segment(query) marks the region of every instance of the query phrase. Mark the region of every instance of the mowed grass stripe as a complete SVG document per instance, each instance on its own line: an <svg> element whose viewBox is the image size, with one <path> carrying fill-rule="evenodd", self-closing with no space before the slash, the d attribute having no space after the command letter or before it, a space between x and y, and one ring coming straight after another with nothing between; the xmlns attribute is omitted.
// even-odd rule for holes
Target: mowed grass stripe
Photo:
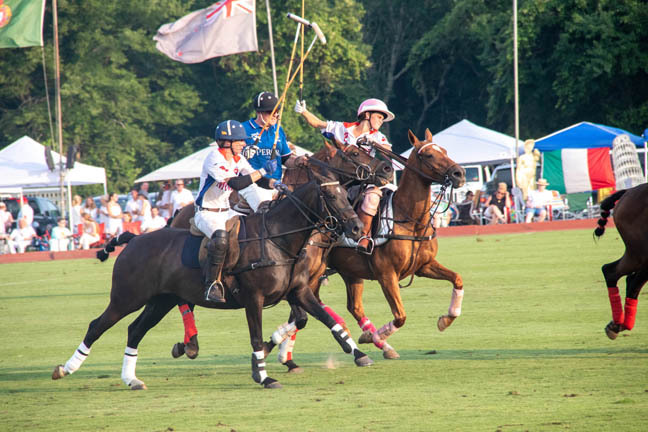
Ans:
<svg viewBox="0 0 648 432"><path fill-rule="evenodd" d="M466 290L462 316L443 334L436 330L436 318L448 309L452 286L446 282L416 278L414 284L401 292L408 316L405 327L388 340L401 355L401 360L386 361L373 346L361 346L376 362L371 368L356 368L349 356L343 354L325 327L312 319L298 337L295 360L306 369L303 375L288 375L276 361L276 351L268 359L269 374L284 383L283 390L264 391L250 379L250 343L243 311L196 311L201 351L196 360L170 358L171 345L183 337L180 314L175 309L141 342L138 375L151 389L142 393L128 390L119 378L128 325L138 316L134 314L121 321L95 343L90 356L78 372L57 382L49 378L54 365L65 362L83 338L89 322L103 311L109 300L112 260L105 263L89 260L0 265L0 340L6 352L0 358L0 408L4 430L187 430L255 431L260 430L334 431L525 430L644 430L648 420L648 315L644 292L640 298L636 329L610 342L602 331L611 314L600 266L621 257L623 246L616 231L611 230L596 244L588 230L493 236L440 238L439 262L463 275ZM393 318L376 282L368 282L364 294L366 313L378 327ZM356 339L361 332L346 309L345 289L339 277L322 289L322 299L346 319ZM266 336L288 316L288 306L282 304L263 312Z"/></svg>

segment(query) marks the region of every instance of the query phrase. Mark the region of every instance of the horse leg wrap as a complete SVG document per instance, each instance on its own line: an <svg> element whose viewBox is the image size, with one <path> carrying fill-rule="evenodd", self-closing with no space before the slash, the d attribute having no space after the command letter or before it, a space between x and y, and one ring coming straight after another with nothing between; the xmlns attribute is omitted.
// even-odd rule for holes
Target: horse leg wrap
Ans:
<svg viewBox="0 0 648 432"><path fill-rule="evenodd" d="M272 335L272 341L276 344L280 344L286 339L292 336L297 330L297 328L294 321L289 323L287 322L280 325L276 331Z"/></svg>
<svg viewBox="0 0 648 432"><path fill-rule="evenodd" d="M64 366L64 370L66 375L71 374L78 370L82 364L86 359L90 352L90 348L89 348L82 342L77 349Z"/></svg>
<svg viewBox="0 0 648 432"><path fill-rule="evenodd" d="M195 318L193 313L190 308L186 303L178 307L182 316L184 327L185 332L184 337L184 344L188 343L192 337L198 333L195 323Z"/></svg>
<svg viewBox="0 0 648 432"><path fill-rule="evenodd" d="M345 353L351 353L355 350L359 350L357 346L353 340L349 335L342 327L340 324L337 324L331 328L331 332L336 340L340 345Z"/></svg>
<svg viewBox="0 0 648 432"><path fill-rule="evenodd" d="M611 306L612 311L612 315L614 323L620 324L624 323L624 313L622 305L618 287L608 287L608 293L609 299Z"/></svg>
<svg viewBox="0 0 648 432"><path fill-rule="evenodd" d="M367 317L363 317L358 323L363 332L370 332L372 339L372 341L377 348L383 349L385 345L384 341L376 339L376 341L373 340L373 336L375 335L377 331L375 326ZM362 343L362 339L360 342Z"/></svg>
<svg viewBox="0 0 648 432"><path fill-rule="evenodd" d="M385 340L398 330L393 321L390 322L381 327L378 331L373 334L373 341L375 345L381 349L383 349Z"/></svg>
<svg viewBox="0 0 648 432"><path fill-rule="evenodd" d="M630 331L634 327L637 309L638 299L634 299L626 297L625 302L625 318L623 324L626 329Z"/></svg>
<svg viewBox="0 0 648 432"><path fill-rule="evenodd" d="M457 317L461 315L461 309L464 293L463 289L457 289L453 289L451 301L448 313L451 317Z"/></svg>
<svg viewBox="0 0 648 432"><path fill-rule="evenodd" d="M262 384L268 376L266 370L265 371L266 364L263 351L255 351L252 355L252 376L253 380L257 383Z"/></svg>
<svg viewBox="0 0 648 432"><path fill-rule="evenodd" d="M135 348L126 347L122 367L121 378L126 385L130 386L132 382L136 379L135 371L137 362L138 350Z"/></svg>
<svg viewBox="0 0 648 432"><path fill-rule="evenodd" d="M334 319L336 323L345 326L345 321L331 308L325 304L321 302L320 303L320 304L325 311Z"/></svg>
<svg viewBox="0 0 648 432"><path fill-rule="evenodd" d="M292 360L292 355L296 339L296 333L293 333L290 337L285 339L279 346L278 361L282 364Z"/></svg>

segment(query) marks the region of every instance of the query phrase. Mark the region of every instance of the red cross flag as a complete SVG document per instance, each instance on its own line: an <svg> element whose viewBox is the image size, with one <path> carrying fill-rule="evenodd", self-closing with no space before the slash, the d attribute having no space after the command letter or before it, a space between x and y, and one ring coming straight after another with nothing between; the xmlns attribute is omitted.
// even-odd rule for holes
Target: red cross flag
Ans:
<svg viewBox="0 0 648 432"><path fill-rule="evenodd" d="M199 63L211 58L250 51L257 51L255 0L223 0L213 4L207 8L195 11L175 22L166 24L159 28L157 34L153 39L157 41L156 48L172 59L185 63Z"/></svg>

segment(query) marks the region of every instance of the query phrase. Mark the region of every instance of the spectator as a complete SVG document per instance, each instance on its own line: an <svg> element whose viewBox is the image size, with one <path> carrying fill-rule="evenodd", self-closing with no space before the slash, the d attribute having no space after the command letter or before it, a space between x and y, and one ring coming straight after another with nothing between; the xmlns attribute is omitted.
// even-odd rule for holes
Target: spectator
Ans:
<svg viewBox="0 0 648 432"><path fill-rule="evenodd" d="M33 222L34 216L34 212L31 206L29 205L27 197L22 196L22 205L18 215L18 219L26 219L28 225L31 226Z"/></svg>
<svg viewBox="0 0 648 432"><path fill-rule="evenodd" d="M171 185L169 181L165 181L161 188L161 194L157 203L157 207L159 208L160 216L164 218L165 220L171 218L171 212L172 206L170 198L172 193L171 189Z"/></svg>
<svg viewBox="0 0 648 432"><path fill-rule="evenodd" d="M158 208L154 206L151 210L152 217L147 223L143 222L141 226L141 231L144 233L155 231L165 227L166 225L166 220L161 216Z"/></svg>
<svg viewBox="0 0 648 432"><path fill-rule="evenodd" d="M125 223L129 223L133 222L133 219L130 213L126 212L122 214L122 222Z"/></svg>
<svg viewBox="0 0 648 432"><path fill-rule="evenodd" d="M118 196L116 193L112 193L109 200L106 205L108 216L108 222L106 226L106 232L107 236L113 237L119 235L123 231L122 218L122 211L120 206L118 202Z"/></svg>
<svg viewBox="0 0 648 432"><path fill-rule="evenodd" d="M85 213L89 214L93 220L96 220L98 215L98 210L95 203L94 199L90 197L88 197L85 202L84 206L81 208L81 212L82 216ZM80 224L84 219L82 218Z"/></svg>
<svg viewBox="0 0 648 432"><path fill-rule="evenodd" d="M503 182L500 182L495 193L488 197L485 203L486 209L484 213L485 217L490 220L490 224L507 223L506 216L506 208L511 208L511 201L510 196L507 190L507 184Z"/></svg>
<svg viewBox="0 0 648 432"><path fill-rule="evenodd" d="M71 231L67 226L67 220L64 218L59 218L58 221L57 226L52 229L50 241L50 251L65 251L69 249L70 239L73 235ZM80 202L80 196L79 199Z"/></svg>
<svg viewBox="0 0 648 432"><path fill-rule="evenodd" d="M101 196L100 201L101 206L100 207L98 211L98 222L104 224L104 228L108 226L109 218L108 209L107 204L108 206L109 197L107 196Z"/></svg>
<svg viewBox="0 0 648 432"><path fill-rule="evenodd" d="M11 234L9 239L9 243L10 253L15 254L17 250L19 253L24 253L27 246L29 246L37 235L32 226L28 223L26 218L20 218L18 221L18 228L14 229Z"/></svg>
<svg viewBox="0 0 648 432"><path fill-rule="evenodd" d="M141 209L141 204L138 199L139 193L137 189L133 188L130 193L130 197L125 207L125 212L129 213L133 221L139 217Z"/></svg>
<svg viewBox="0 0 648 432"><path fill-rule="evenodd" d="M431 210L435 210L432 215L433 219L433 224L434 228L444 227L448 227L453 215L453 211L451 209L447 200L443 197L439 198L439 194L434 194L433 199L433 204ZM437 200L441 200L438 201L439 205L437 206Z"/></svg>
<svg viewBox="0 0 648 432"><path fill-rule="evenodd" d="M171 194L170 198L171 208L171 216L175 215L176 211L178 211L182 208L193 203L194 199L192 194L189 190L184 188L184 180L175 180L175 190Z"/></svg>
<svg viewBox="0 0 648 432"><path fill-rule="evenodd" d="M98 232L98 228L97 224L94 220L89 213L83 213L83 228L80 240L81 247L86 250L89 249L89 246L99 241L100 237Z"/></svg>
<svg viewBox="0 0 648 432"><path fill-rule="evenodd" d="M149 198L149 183L147 182L145 182L141 184L139 191L139 195L144 195L148 200Z"/></svg>
<svg viewBox="0 0 648 432"><path fill-rule="evenodd" d="M140 221L142 225L150 223L152 217L151 212L151 206L147 196L139 194L138 198L140 205L140 209L139 216L134 221Z"/></svg>
<svg viewBox="0 0 648 432"><path fill-rule="evenodd" d="M456 221L456 225L474 225L479 223L473 215L474 204L474 194L472 191L468 191L465 196L464 200L461 202L456 204L455 206L457 213Z"/></svg>
<svg viewBox="0 0 648 432"><path fill-rule="evenodd" d="M80 224L82 220L81 218L82 206L82 198L78 195L74 195L72 199L71 220L72 225L72 229L76 232L78 224Z"/></svg>
<svg viewBox="0 0 648 432"><path fill-rule="evenodd" d="M6 235L9 231L14 220L12 214L7 210L7 206L4 202L0 202L0 235Z"/></svg>
<svg viewBox="0 0 648 432"><path fill-rule="evenodd" d="M535 215L538 222L543 222L547 215L547 206L553 199L553 194L548 190L546 188L549 184L546 179L540 178L536 183L537 189L530 192L527 202L526 209L526 223L530 223L533 219Z"/></svg>

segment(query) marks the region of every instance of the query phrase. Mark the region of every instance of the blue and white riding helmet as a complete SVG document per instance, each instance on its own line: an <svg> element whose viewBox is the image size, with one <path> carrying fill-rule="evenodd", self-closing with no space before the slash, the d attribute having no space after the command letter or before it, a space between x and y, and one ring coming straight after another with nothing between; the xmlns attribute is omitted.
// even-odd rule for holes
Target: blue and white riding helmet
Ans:
<svg viewBox="0 0 648 432"><path fill-rule="evenodd" d="M235 120L228 120L220 123L217 127L215 133L215 137L216 141L239 141L248 139L249 137L242 124Z"/></svg>

